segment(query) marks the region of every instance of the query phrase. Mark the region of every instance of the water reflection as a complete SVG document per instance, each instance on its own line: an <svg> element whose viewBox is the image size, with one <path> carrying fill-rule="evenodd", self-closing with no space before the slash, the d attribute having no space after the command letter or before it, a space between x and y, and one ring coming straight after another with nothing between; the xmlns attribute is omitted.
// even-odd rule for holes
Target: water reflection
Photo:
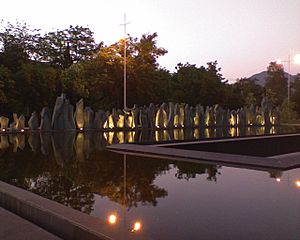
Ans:
<svg viewBox="0 0 300 240"><path fill-rule="evenodd" d="M183 186L189 186L186 184L198 182L194 187L202 186L206 183L217 183L221 186L225 183L229 184L224 175L224 167L215 165L174 161L170 160L131 156L125 156L107 151L104 149L110 143L123 141L128 142L141 142L158 141L190 138L194 139L203 136L217 137L238 134L251 134L254 130L229 129L220 131L216 129L211 129L188 131L177 129L171 132L165 130L158 132L92 132L40 134L1 135L0 150L0 179L38 194L88 214L99 212L95 207L99 198L113 204L115 212L103 207L102 217L112 225L116 225L115 230L124 223L124 229L128 232L146 232L150 221L141 214L139 209L144 206L158 208L163 199L174 198L174 189L179 192L185 192L185 189L178 189L178 182ZM272 183L279 187L287 181L291 181L292 188L297 188L297 179L287 177L282 171L271 170L265 174L263 181L272 178ZM162 181L157 180L171 175L172 180ZM203 188L202 199L205 199L207 188ZM233 187L241 183L233 183ZM197 192L193 189L190 194Z"/></svg>
<svg viewBox="0 0 300 240"><path fill-rule="evenodd" d="M169 193L165 189L156 185L154 180L176 166L178 170L175 176L179 179L187 179L194 178L200 174L206 174L208 180L217 181L218 167L213 165L177 163L166 160L156 160L140 157L128 156L125 166L123 156L103 150L107 143L99 133L67 133L16 135L1 135L1 149L0 172L1 180L11 183L63 204L87 213L92 212L95 193L129 209L145 204L155 206L157 205L157 199L166 197ZM134 133L130 132L124 135L129 140L136 137Z"/></svg>

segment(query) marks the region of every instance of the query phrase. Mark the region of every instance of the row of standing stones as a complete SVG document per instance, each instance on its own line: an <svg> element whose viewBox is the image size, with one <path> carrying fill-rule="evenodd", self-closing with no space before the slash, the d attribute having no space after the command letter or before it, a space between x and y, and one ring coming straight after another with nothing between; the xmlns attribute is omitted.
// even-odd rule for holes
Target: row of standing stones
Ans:
<svg viewBox="0 0 300 240"><path fill-rule="evenodd" d="M110 130L153 129L188 128L215 127L232 127L255 126L265 126L267 127L280 124L280 116L278 107L274 108L267 98L263 98L260 106L253 106L241 108L237 110L226 110L217 105L204 107L199 104L194 107L192 107L187 104L175 104L171 102L168 104L164 103L159 106L157 106L152 103L147 107L139 107L136 105L130 109L114 109L106 112L102 110L95 112L89 107L84 107L84 103L83 98L76 103L75 113L73 106L66 97L64 93L59 98L58 96L52 113L48 107L43 108L40 114L40 119L36 112L33 113L28 121L28 127L25 126L26 120L22 114L19 118L14 112L13 117L13 122L9 124L9 119L2 116L0 118L0 127L2 132L8 131L11 132L22 132L26 129L43 131L74 130Z"/></svg>

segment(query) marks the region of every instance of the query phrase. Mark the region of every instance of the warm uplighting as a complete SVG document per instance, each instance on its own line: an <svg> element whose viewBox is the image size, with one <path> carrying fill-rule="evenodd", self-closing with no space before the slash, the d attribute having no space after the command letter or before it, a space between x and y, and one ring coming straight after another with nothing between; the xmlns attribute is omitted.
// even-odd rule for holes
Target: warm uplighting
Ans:
<svg viewBox="0 0 300 240"><path fill-rule="evenodd" d="M294 63L296 64L300 64L300 54L296 54L294 57Z"/></svg>
<svg viewBox="0 0 300 240"><path fill-rule="evenodd" d="M300 188L300 180L297 180L295 183L298 188Z"/></svg>
<svg viewBox="0 0 300 240"><path fill-rule="evenodd" d="M115 214L111 214L110 216L109 214L108 220L109 224L113 224L111 225L116 224L117 220L117 216Z"/></svg>
<svg viewBox="0 0 300 240"><path fill-rule="evenodd" d="M278 182L281 182L281 179L280 178L276 178L277 183Z"/></svg>
<svg viewBox="0 0 300 240"><path fill-rule="evenodd" d="M132 227L131 232L135 232L140 230L141 228L141 223L139 222L135 222L133 228Z"/></svg>
<svg viewBox="0 0 300 240"><path fill-rule="evenodd" d="M3 127L2 132L5 132L7 130L4 128Z"/></svg>
<svg viewBox="0 0 300 240"><path fill-rule="evenodd" d="M83 131L83 127L80 127L79 130L82 131Z"/></svg>
<svg viewBox="0 0 300 240"><path fill-rule="evenodd" d="M20 132L24 132L25 130L24 129L20 129Z"/></svg>

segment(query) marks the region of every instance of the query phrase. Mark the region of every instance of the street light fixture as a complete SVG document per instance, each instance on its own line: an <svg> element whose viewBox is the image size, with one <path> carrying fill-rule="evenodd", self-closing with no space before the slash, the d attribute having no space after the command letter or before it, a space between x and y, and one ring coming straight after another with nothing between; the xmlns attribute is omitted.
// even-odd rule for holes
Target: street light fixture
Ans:
<svg viewBox="0 0 300 240"><path fill-rule="evenodd" d="M294 57L294 63L300 65L300 54L296 54Z"/></svg>

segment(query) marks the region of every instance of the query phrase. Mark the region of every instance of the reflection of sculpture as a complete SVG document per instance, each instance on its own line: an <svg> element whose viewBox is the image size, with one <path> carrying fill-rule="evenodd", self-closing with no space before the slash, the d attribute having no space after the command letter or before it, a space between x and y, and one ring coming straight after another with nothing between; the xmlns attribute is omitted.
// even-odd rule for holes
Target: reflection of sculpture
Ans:
<svg viewBox="0 0 300 240"><path fill-rule="evenodd" d="M73 149L75 138L75 133L62 134L60 133L54 133L52 137L52 146L55 159L60 166L64 166L66 161L68 161L72 158L74 154Z"/></svg>
<svg viewBox="0 0 300 240"><path fill-rule="evenodd" d="M25 147L25 135L19 134L17 135L9 135L9 141L12 145L13 143L13 152L17 152L18 149L23 150Z"/></svg>
<svg viewBox="0 0 300 240"><path fill-rule="evenodd" d="M0 139L0 150L4 150L8 148L9 146L8 137L5 135L2 136L1 134Z"/></svg>
<svg viewBox="0 0 300 240"><path fill-rule="evenodd" d="M40 148L40 138L39 133L32 133L34 134L30 134L28 138L28 143L31 148L31 149L33 152L37 152Z"/></svg>
<svg viewBox="0 0 300 240"><path fill-rule="evenodd" d="M41 151L43 155L48 155L50 154L52 149L51 146L51 135L48 133L42 133L40 134L41 146Z"/></svg>

